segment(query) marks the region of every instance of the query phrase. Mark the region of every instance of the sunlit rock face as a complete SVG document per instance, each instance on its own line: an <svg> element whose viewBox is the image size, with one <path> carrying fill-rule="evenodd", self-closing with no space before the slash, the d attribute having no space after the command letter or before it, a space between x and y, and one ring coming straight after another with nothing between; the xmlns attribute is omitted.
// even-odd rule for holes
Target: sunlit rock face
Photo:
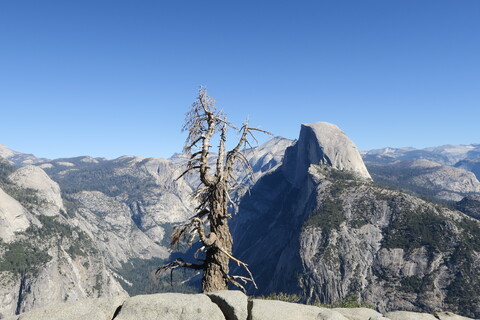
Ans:
<svg viewBox="0 0 480 320"><path fill-rule="evenodd" d="M20 232L26 230L30 226L30 222L28 218L28 213L23 207L20 203L0 189L0 239L6 242L11 242L15 237L15 232Z"/></svg>
<svg viewBox="0 0 480 320"><path fill-rule="evenodd" d="M249 265L258 285L258 290L249 285L248 289L252 294L265 295L275 292L297 293L307 302L336 303L353 296L383 312L391 310L432 311L453 310L472 317L480 316L478 292L480 288L479 274L480 266L475 260L480 256L480 226L478 222L459 212L392 189L387 189L373 183L354 144L335 126L323 122L311 125L303 125L298 142L286 151L283 163L280 168L262 177L240 203L239 212L231 224L234 237L234 255ZM418 162L418 166L431 168L432 163ZM241 274L241 267L234 271Z"/></svg>
<svg viewBox="0 0 480 320"><path fill-rule="evenodd" d="M282 169L287 179L295 185L297 185L302 182L307 174L308 168L311 164L322 165L327 165L340 170L350 171L362 178L370 180L371 178L358 150L355 145L340 128L333 124L321 122L310 124L304 124L301 126L300 137L295 145L287 149Z"/></svg>
<svg viewBox="0 0 480 320"><path fill-rule="evenodd" d="M411 193L422 196L439 200L458 201L469 194L480 193L480 183L474 173L464 169L450 166L429 160L423 159L418 159L414 160L397 160L389 162L365 162L374 179L378 183L393 188L407 190Z"/></svg>
<svg viewBox="0 0 480 320"><path fill-rule="evenodd" d="M39 213L48 216L55 216L59 214L61 210L65 210L59 185L55 182L39 167L28 165L17 170L9 176L9 179L19 187L26 189L32 189L36 192L36 196L40 199Z"/></svg>

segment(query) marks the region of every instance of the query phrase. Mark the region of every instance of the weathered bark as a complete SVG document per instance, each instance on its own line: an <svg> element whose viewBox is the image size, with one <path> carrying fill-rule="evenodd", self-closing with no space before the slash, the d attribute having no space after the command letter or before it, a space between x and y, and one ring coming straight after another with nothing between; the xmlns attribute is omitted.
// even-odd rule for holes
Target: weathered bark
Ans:
<svg viewBox="0 0 480 320"><path fill-rule="evenodd" d="M227 205L228 201L227 194L227 185L224 181L220 181L215 187L215 189L212 193L211 205L212 211L210 217L210 232L216 235L216 242L207 250L206 267L202 281L203 291L208 292L222 290L226 290L228 286L229 262L230 259L224 251L228 252L231 256L233 240L228 225L228 218Z"/></svg>
<svg viewBox="0 0 480 320"><path fill-rule="evenodd" d="M206 267L203 274L202 285L204 292L209 292L227 289L229 281L227 277L229 273L229 266L228 266L230 258L217 247L213 246L207 251ZM228 252L231 253L232 247L232 239L228 227L220 226L216 228L217 233L217 243Z"/></svg>

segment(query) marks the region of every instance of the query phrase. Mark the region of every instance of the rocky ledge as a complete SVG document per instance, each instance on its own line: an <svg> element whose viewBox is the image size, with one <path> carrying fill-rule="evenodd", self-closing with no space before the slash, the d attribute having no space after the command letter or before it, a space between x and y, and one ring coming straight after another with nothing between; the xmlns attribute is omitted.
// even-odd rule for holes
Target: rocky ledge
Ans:
<svg viewBox="0 0 480 320"><path fill-rule="evenodd" d="M164 293L149 295L142 295L131 297L120 296L112 298L104 298L85 300L54 305L3 319L8 320L131 320L152 320L156 319L169 320L306 320L421 320L451 320L472 319L446 312L431 314L402 311L391 312L384 315L368 308L340 308L332 309L273 300L251 299L239 291L221 291L205 294L192 294Z"/></svg>

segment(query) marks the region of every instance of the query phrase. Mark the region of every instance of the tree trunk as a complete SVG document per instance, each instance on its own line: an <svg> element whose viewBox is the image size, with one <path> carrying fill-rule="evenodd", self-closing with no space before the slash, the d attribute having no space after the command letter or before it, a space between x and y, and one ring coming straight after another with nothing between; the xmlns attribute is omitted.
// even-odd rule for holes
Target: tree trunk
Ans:
<svg viewBox="0 0 480 320"><path fill-rule="evenodd" d="M215 246L211 246L207 252L207 258L206 256L207 265L203 275L202 286L204 292L209 292L221 290L227 290L228 284L228 280L226 276L229 274L229 257ZM227 226L220 226L217 230L217 245L231 254L232 249L232 238Z"/></svg>
<svg viewBox="0 0 480 320"><path fill-rule="evenodd" d="M215 187L211 204L212 211L210 217L210 232L215 234L217 237L215 244L208 249L206 259L207 265L203 275L202 286L204 292L209 292L228 289L229 262L230 258L218 248L221 248L231 255L233 240L228 226L227 215L227 184L220 182Z"/></svg>

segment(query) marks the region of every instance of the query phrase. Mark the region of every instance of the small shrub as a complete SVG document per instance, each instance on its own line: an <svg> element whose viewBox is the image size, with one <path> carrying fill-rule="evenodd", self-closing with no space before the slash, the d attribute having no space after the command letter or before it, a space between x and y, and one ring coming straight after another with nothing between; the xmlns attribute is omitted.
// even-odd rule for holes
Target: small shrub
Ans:
<svg viewBox="0 0 480 320"><path fill-rule="evenodd" d="M313 302L312 305L323 308L365 308L374 309L374 306L366 304L362 302L359 302L360 299L358 295L351 295L337 302L330 305L321 303L317 301Z"/></svg>
<svg viewBox="0 0 480 320"><path fill-rule="evenodd" d="M340 301L333 304L332 307L335 308L369 308L373 309L374 307L370 305L368 305L362 302L359 302L360 299L358 295L352 295L345 298Z"/></svg>
<svg viewBox="0 0 480 320"><path fill-rule="evenodd" d="M283 292L279 292L277 293L273 293L265 297L259 297L260 299L271 300L276 300L293 303L299 303L301 299L300 296L299 296L295 294L288 294Z"/></svg>

